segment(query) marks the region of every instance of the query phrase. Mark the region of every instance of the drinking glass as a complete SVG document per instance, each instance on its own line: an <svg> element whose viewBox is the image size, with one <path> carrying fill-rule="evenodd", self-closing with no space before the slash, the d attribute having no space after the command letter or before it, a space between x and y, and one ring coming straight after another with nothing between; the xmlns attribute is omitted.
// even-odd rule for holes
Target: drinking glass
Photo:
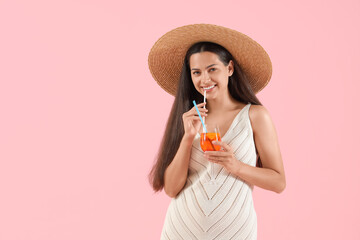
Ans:
<svg viewBox="0 0 360 240"><path fill-rule="evenodd" d="M207 133L204 132L204 130L201 132L200 137L200 145L203 151L220 151L221 147L220 145L216 145L211 142L214 141L221 141L220 133L219 128L217 124L206 124ZM214 163L210 161L210 181L211 183L215 183Z"/></svg>

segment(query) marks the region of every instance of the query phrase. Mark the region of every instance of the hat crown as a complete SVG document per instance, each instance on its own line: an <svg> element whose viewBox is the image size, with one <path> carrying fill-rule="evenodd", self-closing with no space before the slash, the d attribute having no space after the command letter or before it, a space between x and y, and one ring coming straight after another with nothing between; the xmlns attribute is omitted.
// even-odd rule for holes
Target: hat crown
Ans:
<svg viewBox="0 0 360 240"><path fill-rule="evenodd" d="M182 66L184 62L185 54L192 45L198 42L212 42L220 45L229 51L234 58L240 65L243 71L249 80L252 89L255 94L262 90L269 83L272 73L272 66L270 58L261 45L246 35L238 31L221 26L210 24L193 24L176 28L168 32L157 40L151 49L148 58L149 69L152 75L155 80L165 91L174 96L176 95L177 87L181 72Z"/></svg>

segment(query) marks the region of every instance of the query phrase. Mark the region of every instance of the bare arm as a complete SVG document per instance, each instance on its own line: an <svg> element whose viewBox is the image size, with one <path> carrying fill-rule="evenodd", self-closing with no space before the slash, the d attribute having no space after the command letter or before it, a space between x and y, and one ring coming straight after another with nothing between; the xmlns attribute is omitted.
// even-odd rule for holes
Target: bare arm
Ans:
<svg viewBox="0 0 360 240"><path fill-rule="evenodd" d="M210 161L223 165L229 172L252 185L255 185L265 189L280 193L286 188L286 183L285 174L280 149L274 124L273 123L268 112L264 107L253 105L251 108L249 113L254 135L255 144L260 156L263 167L261 168L251 166L236 159L230 146L223 142L212 142L222 146L226 151L214 151L206 152L205 155Z"/></svg>
<svg viewBox="0 0 360 240"><path fill-rule="evenodd" d="M238 175L240 178L249 183L265 189L273 191L277 193L281 193L285 188L285 180L283 176L279 173L272 169L268 168L264 168L254 167L239 161L240 166L236 175Z"/></svg>
<svg viewBox="0 0 360 240"><path fill-rule="evenodd" d="M185 132L181 141L180 145L174 158L165 171L164 176L164 190L167 195L173 198L181 191L185 184L187 179L188 170L190 159L191 149L193 141L200 127L201 123L200 119L196 111L195 106L187 112L183 114L184 132ZM202 103L197 105L202 116L207 116L205 108L201 108L207 103Z"/></svg>
<svg viewBox="0 0 360 240"><path fill-rule="evenodd" d="M192 141L193 143L193 137L184 135L181 142L178 150L173 160L167 168L165 172L164 179L164 190L167 195L173 198L181 191L184 186L186 182L191 151Z"/></svg>
<svg viewBox="0 0 360 240"><path fill-rule="evenodd" d="M262 106L253 105L250 110L249 114L254 134L254 140L262 162L263 168L254 167L239 161L238 171L236 173L240 178L249 183L274 192L281 193L285 189L286 183L284 168L276 131L275 127L267 110Z"/></svg>

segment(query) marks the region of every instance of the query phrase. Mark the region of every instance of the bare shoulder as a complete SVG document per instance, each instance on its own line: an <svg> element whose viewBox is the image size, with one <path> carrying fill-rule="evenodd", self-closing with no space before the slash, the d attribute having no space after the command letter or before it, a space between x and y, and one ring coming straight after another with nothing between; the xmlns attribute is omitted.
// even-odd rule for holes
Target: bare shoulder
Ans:
<svg viewBox="0 0 360 240"><path fill-rule="evenodd" d="M286 184L285 174L280 147L275 126L272 120L269 112L264 106L258 105L251 105L249 111L249 116L252 127L254 133L254 137L255 145L261 160L263 169L264 168L272 169L280 175L278 186L276 192L280 193L285 188Z"/></svg>
<svg viewBox="0 0 360 240"><path fill-rule="evenodd" d="M251 104L249 111L250 116L251 115L258 114L263 114L268 111L265 107L261 105L257 105Z"/></svg>
<svg viewBox="0 0 360 240"><path fill-rule="evenodd" d="M265 127L273 127L273 123L269 112L264 106L260 105L251 105L249 111L249 116L254 133L258 132L259 131Z"/></svg>

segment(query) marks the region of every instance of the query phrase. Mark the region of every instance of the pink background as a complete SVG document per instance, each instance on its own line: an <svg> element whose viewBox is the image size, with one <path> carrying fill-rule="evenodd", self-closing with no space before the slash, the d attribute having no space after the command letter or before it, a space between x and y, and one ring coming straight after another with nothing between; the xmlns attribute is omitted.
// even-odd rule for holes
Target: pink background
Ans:
<svg viewBox="0 0 360 240"><path fill-rule="evenodd" d="M279 194L255 187L253 195L258 218L258 238L271 240L308 239L360 239L360 165L359 142L360 17L360 1L264 1L140 1L123 2L106 0L80 1L40 1L0 0L0 240L127 239L159 239L165 214L170 200L164 193L154 194L146 179L159 146L173 98L161 89L152 78L147 65L148 52L158 38L173 28L192 23L212 23L239 30L259 42L270 55L273 65L273 75L270 84L257 96L270 112L277 129L287 178L287 187L283 193ZM150 139L141 145L140 138Z"/></svg>

